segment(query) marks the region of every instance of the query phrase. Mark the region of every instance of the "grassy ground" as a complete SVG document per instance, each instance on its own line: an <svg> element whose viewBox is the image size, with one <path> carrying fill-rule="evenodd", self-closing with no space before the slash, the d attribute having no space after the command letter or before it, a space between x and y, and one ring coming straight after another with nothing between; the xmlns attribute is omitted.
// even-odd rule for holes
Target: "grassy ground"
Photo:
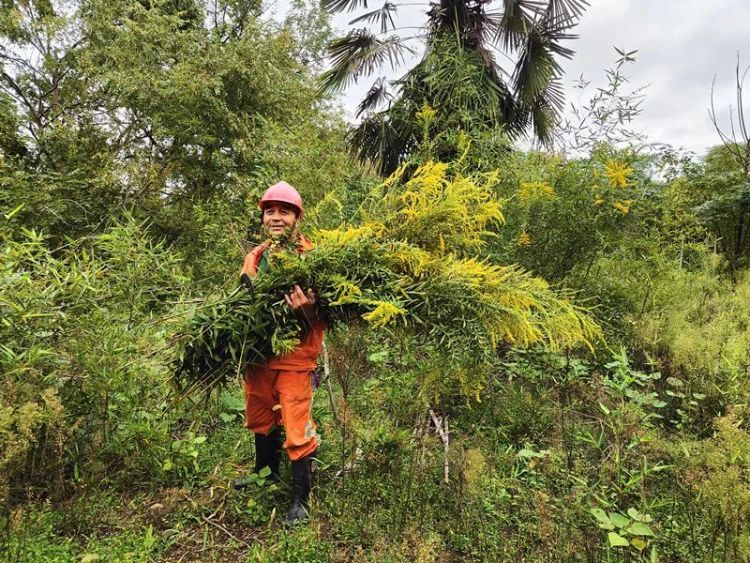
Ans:
<svg viewBox="0 0 750 563"><path fill-rule="evenodd" d="M343 561L709 561L740 560L732 554L742 553L741 536L728 534L720 515L705 503L695 502L700 481L688 482L689 476L707 475L695 461L693 473L685 473L673 463L688 450L696 458L700 450L643 419L653 406L633 402L650 400L650 395L604 393L601 373L580 373L570 380L539 379L540 372L523 362L514 364L485 390L479 403L461 401L435 408L437 416L448 417L450 437L447 455L434 420L409 391L409 373L391 374L387 385L369 376L348 383L347 401L341 385L335 385L336 408L332 410L325 387L317 392L313 410L323 441L318 453L311 523L290 530L282 524L289 501L289 465L283 464L281 487L264 481L239 492L227 487L233 477L250 472L253 462L253 440L237 416L210 416L198 432L204 436L187 462L175 466L164 482L129 490L126 478L78 486L62 502L33 498L13 509L3 554L7 561ZM602 527L591 509L623 514L648 514L651 536L628 536L626 527ZM630 538L629 546L612 546L608 540L611 529ZM236 405L240 394L235 390L223 404ZM716 479L732 476L718 471ZM553 366L538 367L552 374Z"/></svg>

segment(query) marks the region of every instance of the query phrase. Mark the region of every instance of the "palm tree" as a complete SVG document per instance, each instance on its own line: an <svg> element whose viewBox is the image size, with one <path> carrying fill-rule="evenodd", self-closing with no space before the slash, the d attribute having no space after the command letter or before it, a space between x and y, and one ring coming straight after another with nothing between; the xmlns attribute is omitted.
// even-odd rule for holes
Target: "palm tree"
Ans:
<svg viewBox="0 0 750 563"><path fill-rule="evenodd" d="M352 19L350 25L375 24L378 28L359 27L329 43L330 68L321 77L321 89L330 92L340 91L362 77L371 75L387 63L394 69L406 61L406 55L415 52L414 42L423 42L424 50L421 60L397 80L377 79L358 106L357 117L364 118L353 130L349 139L352 150L362 160L374 163L381 173L388 174L411 154L420 141L422 128L415 116L426 105L435 109L440 130L468 130L475 126L501 127L511 139L526 134L531 128L535 137L544 143L549 142L556 119L563 107L563 95L559 80L562 73L558 57L572 58L573 51L562 45L563 40L576 38L569 31L577 23L587 4L587 0L502 0L500 9L490 10L491 0L433 0L428 5L427 18L412 36L399 36L395 18L399 4L392 0L384 0L383 6ZM368 9L367 0L322 0L324 8L332 12ZM503 65L497 62L496 55L503 56Z"/></svg>

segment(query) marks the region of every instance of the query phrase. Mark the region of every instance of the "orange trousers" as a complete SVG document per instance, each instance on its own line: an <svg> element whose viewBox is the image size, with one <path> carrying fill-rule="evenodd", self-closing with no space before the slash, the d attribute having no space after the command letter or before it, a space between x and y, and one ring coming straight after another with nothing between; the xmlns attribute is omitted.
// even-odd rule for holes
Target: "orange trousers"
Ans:
<svg viewBox="0 0 750 563"><path fill-rule="evenodd" d="M266 367L255 366L245 371L243 385L245 400L245 426L256 434L268 435L277 425L283 425L285 432L285 440L283 446L292 462L315 452L319 441L311 413L313 391L312 384L311 370L300 371L273 370Z"/></svg>

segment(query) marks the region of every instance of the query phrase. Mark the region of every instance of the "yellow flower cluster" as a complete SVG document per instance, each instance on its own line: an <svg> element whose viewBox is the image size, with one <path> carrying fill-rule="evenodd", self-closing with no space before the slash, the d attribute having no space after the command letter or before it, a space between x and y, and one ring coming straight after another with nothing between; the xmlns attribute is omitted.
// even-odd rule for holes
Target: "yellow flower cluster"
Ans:
<svg viewBox="0 0 750 563"><path fill-rule="evenodd" d="M626 214L630 211L630 206L634 200L620 200L622 201L617 201L612 205L616 210L622 214Z"/></svg>
<svg viewBox="0 0 750 563"><path fill-rule="evenodd" d="M629 177L634 170L621 162L614 160L606 162L605 167L605 174L610 184L615 187L621 188L625 188L633 185Z"/></svg>
<svg viewBox="0 0 750 563"><path fill-rule="evenodd" d="M432 120L436 114L436 110L427 104L422 106L420 111L416 113L416 117L419 121L424 122L428 122Z"/></svg>
<svg viewBox="0 0 750 563"><path fill-rule="evenodd" d="M431 251L448 252L476 251L483 246L485 239L492 234L486 229L493 223L504 222L501 206L492 189L498 178L497 173L464 176L450 173L446 163L429 161L419 166L405 183L397 185L404 173L401 169L390 177L370 203L373 216L387 214L387 226L393 236L402 240L416 242Z"/></svg>
<svg viewBox="0 0 750 563"><path fill-rule="evenodd" d="M520 246L527 246L531 245L531 239L529 235L523 228L519 235L517 241L517 245Z"/></svg>
<svg viewBox="0 0 750 563"><path fill-rule="evenodd" d="M406 310L391 303L382 301L370 312L363 315L362 318L372 324L373 327L378 328L384 327L391 323L396 317L407 314Z"/></svg>
<svg viewBox="0 0 750 563"><path fill-rule="evenodd" d="M556 192L552 186L545 182L521 182L517 194L519 199L524 202L542 199L554 199L556 196Z"/></svg>
<svg viewBox="0 0 750 563"><path fill-rule="evenodd" d="M634 200L630 199L624 200L619 198L620 190L626 189L631 187L636 183L631 180L633 168L618 160L609 160L604 165L603 173L597 170L593 170L592 175L595 179L602 178L606 178L606 183L598 182L591 186L591 190L595 192L595 196L593 200L593 205L600 206L606 203L611 205L617 212L624 215L628 213Z"/></svg>

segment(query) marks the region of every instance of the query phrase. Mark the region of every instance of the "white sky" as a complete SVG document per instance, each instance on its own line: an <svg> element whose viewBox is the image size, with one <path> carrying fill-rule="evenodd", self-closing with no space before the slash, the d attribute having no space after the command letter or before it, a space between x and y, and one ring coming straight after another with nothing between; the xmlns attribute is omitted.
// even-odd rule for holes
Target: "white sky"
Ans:
<svg viewBox="0 0 750 563"><path fill-rule="evenodd" d="M592 87L607 85L603 71L618 58L613 46L628 50L638 50L636 63L624 67L633 87L648 85L642 114L635 119L634 127L646 133L650 141L666 143L702 154L706 148L719 142L719 138L708 116L712 81L716 78L715 99L720 118L728 128L728 106L736 105L735 68L738 51L743 71L750 63L750 0L590 0L590 5L575 31L581 37L566 43L577 52L573 60L562 62L567 74L563 78L568 101L578 94L570 85L581 74L592 82ZM400 8L396 22L398 26L415 26L424 21L428 4L426 0L403 0L416 4ZM341 95L341 102L349 119L353 120L354 111L362 96L377 76L364 78ZM335 15L333 22L335 27L343 32L349 29L347 22L366 10ZM745 84L746 113L750 120L750 74ZM394 79L404 73L405 67L385 74ZM369 10L381 7L381 0L369 0ZM405 29L400 34L411 35L415 30ZM500 4L496 0L489 5L489 10Z"/></svg>
<svg viewBox="0 0 750 563"><path fill-rule="evenodd" d="M750 64L750 0L592 0L577 29L580 39L569 42L576 51L576 57L566 64L566 95L574 95L569 82L582 73L596 84L604 81L602 70L617 57L611 46L637 51L637 63L625 67L633 86L648 85L643 112L634 123L653 140L699 152L721 142L708 116L712 81L716 78L715 103L720 119L728 126L728 106L736 105L735 68L739 50L742 70ZM746 115L750 116L750 79L745 84Z"/></svg>

